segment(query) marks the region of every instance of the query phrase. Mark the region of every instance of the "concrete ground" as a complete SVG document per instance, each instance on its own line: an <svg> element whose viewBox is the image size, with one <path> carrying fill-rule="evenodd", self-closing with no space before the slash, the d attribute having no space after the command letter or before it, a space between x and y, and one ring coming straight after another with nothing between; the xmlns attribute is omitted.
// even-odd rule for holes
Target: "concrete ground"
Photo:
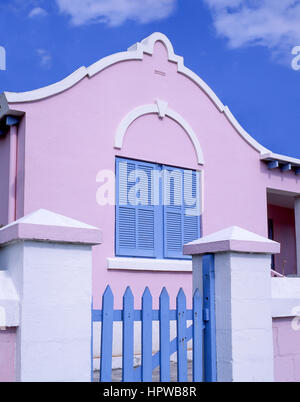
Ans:
<svg viewBox="0 0 300 402"><path fill-rule="evenodd" d="M171 380L171 382L177 382L177 363L175 362L170 362ZM112 371L112 382L121 382L122 376L122 370L120 369L115 369L113 370ZM158 367L153 371L152 380L154 382L159 382L159 367ZM188 361L188 382L192 382L192 361ZM94 382L98 382L99 380L99 371L94 371Z"/></svg>

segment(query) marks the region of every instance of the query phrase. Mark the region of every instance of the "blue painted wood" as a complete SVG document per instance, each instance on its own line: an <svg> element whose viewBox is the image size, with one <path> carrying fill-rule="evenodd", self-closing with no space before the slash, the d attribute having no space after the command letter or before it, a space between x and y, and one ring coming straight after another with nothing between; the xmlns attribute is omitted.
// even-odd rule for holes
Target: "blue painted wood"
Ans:
<svg viewBox="0 0 300 402"><path fill-rule="evenodd" d="M281 166L281 171L284 172L289 171L293 168L292 167L291 163L285 163L285 164Z"/></svg>
<svg viewBox="0 0 300 402"><path fill-rule="evenodd" d="M168 166L163 166L164 219L163 231L164 235L164 258L170 258L191 259L190 255L183 255L183 245L200 237L200 210L199 205L200 195L198 190L197 182L199 182L199 173L194 171L181 169ZM189 184L192 188L187 188ZM194 213L197 209L198 214ZM193 205L191 201L195 201ZM193 213L190 212L193 208Z"/></svg>
<svg viewBox="0 0 300 402"><path fill-rule="evenodd" d="M300 175L300 168L296 168L295 170L295 174L298 175Z"/></svg>
<svg viewBox="0 0 300 402"><path fill-rule="evenodd" d="M112 329L113 321L123 321L123 381L152 381L152 369L160 365L160 381L170 381L170 355L178 351L178 381L187 381L187 365L186 346L188 341L193 338L193 381L203 381L202 359L203 331L205 327L203 317L207 321L204 339L206 345L205 362L206 381L216 381L216 362L214 357L215 349L215 339L211 339L211 335L215 326L214 321L214 284L213 255L204 257L203 265L205 306L202 310L202 299L198 290L194 293L192 310L186 310L186 298L181 288L177 296L176 310L169 310L169 295L164 287L161 293L159 310L152 310L152 297L148 288L145 289L142 299L142 310L134 310L134 300L130 287L127 288L123 298L123 310L113 310L113 296L109 286L103 296L103 310L92 310L92 322L103 321L102 330L101 352L104 351L103 355L100 381L111 381L112 345ZM142 365L135 369L133 368L134 338L134 321L142 321ZM155 319L160 321L160 351L152 356L152 323ZM177 320L177 337L170 341L170 319ZM193 320L193 325L186 329L186 320ZM212 308L212 314L209 313Z"/></svg>
<svg viewBox="0 0 300 402"><path fill-rule="evenodd" d="M159 231L156 227L157 220L155 216L156 210L152 202L152 195L153 191L151 178L152 172L156 170L156 164L121 158L116 158L116 229L115 233L116 239L116 255L126 256L157 257L158 252L157 249L161 244L155 239ZM137 200L135 196L134 186L138 183L142 183L144 191L137 194ZM141 177L146 177L147 181L141 181Z"/></svg>
<svg viewBox="0 0 300 402"><path fill-rule="evenodd" d="M202 303L202 299L198 288L196 290L193 297L193 358L193 382L203 382L203 329L204 329L202 316L203 308Z"/></svg>
<svg viewBox="0 0 300 402"><path fill-rule="evenodd" d="M205 374L204 372L206 382L214 382L217 380L216 359L216 333L215 310L215 285L214 262L214 254L208 254L203 256L203 303L204 311L208 310L209 314L206 318L204 334L204 360Z"/></svg>
<svg viewBox="0 0 300 402"><path fill-rule="evenodd" d="M169 295L165 287L164 287L160 295L159 301L160 307L160 381L166 382L170 382L170 331L169 308Z"/></svg>
<svg viewBox="0 0 300 402"><path fill-rule="evenodd" d="M152 381L152 297L148 287L146 287L142 297L142 370L141 381L143 382Z"/></svg>
<svg viewBox="0 0 300 402"><path fill-rule="evenodd" d="M93 310L93 315L92 313L93 321L96 322L101 322L102 320L102 310ZM114 321L123 321L123 310L114 310ZM141 321L142 317L142 311L140 310L134 310L134 321ZM152 310L152 321L159 321L160 311L158 310ZM177 314L176 310L170 310L169 313L169 319L172 320L176 320L176 314ZM188 320L192 320L193 318L192 310L190 309L186 311L187 319Z"/></svg>
<svg viewBox="0 0 300 402"><path fill-rule="evenodd" d="M102 306L103 316L101 336L101 348L100 371L100 382L110 382L112 373L111 374L112 366L112 352L113 330L113 310L114 298L110 286L107 286L102 298Z"/></svg>
<svg viewBox="0 0 300 402"><path fill-rule="evenodd" d="M270 169L274 169L279 167L279 161L273 160L275 161L271 160L273 161L269 161L267 164L268 168Z"/></svg>
<svg viewBox="0 0 300 402"><path fill-rule="evenodd" d="M152 370L153 370L160 365L160 351L159 351L152 356ZM170 356L177 351L177 337L170 341ZM193 325L191 325L187 328L186 332L187 342L191 339L192 339L193 333ZM141 366L139 366L135 368L135 377L136 379L141 378Z"/></svg>
<svg viewBox="0 0 300 402"><path fill-rule="evenodd" d="M178 382L187 382L187 348L186 325L186 297L181 287L176 298L177 314L177 376Z"/></svg>
<svg viewBox="0 0 300 402"><path fill-rule="evenodd" d="M127 382L134 381L134 369L133 365L134 345L134 300L132 292L128 286L123 297L123 333L122 368L122 381Z"/></svg>
<svg viewBox="0 0 300 402"><path fill-rule="evenodd" d="M13 126L19 123L20 119L19 117L13 116L7 116L6 119L6 125L9 126Z"/></svg>

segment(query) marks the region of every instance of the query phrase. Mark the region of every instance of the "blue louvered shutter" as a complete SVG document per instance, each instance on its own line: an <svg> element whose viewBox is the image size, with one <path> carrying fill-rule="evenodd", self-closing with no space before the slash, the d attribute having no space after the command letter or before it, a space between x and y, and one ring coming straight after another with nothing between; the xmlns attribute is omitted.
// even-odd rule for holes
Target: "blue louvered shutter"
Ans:
<svg viewBox="0 0 300 402"><path fill-rule="evenodd" d="M156 165L153 164L118 158L116 160L116 227L116 254L124 256L156 257L157 242L155 234L158 229L157 224L156 209L153 204L154 190L152 187L152 172L156 169Z"/></svg>
<svg viewBox="0 0 300 402"><path fill-rule="evenodd" d="M197 239L201 237L200 228L200 181L199 172L188 170L184 170L184 174L183 178L184 182L183 213L183 224L184 228L183 235L183 245Z"/></svg>
<svg viewBox="0 0 300 402"><path fill-rule="evenodd" d="M196 239L200 237L200 222L199 199L199 192L197 182L199 183L199 176L198 172L163 166L163 190L164 230L164 254L165 258L191 258L188 256L184 256L182 251L184 244Z"/></svg>

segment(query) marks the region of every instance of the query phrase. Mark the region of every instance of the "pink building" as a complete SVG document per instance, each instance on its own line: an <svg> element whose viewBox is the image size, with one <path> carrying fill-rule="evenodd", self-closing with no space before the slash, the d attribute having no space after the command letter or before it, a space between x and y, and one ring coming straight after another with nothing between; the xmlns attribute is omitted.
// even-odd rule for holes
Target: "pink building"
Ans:
<svg viewBox="0 0 300 402"><path fill-rule="evenodd" d="M300 159L275 154L254 140L240 125L228 109L202 79L185 66L182 57L176 55L168 38L160 33L155 33L125 51L103 58L88 68L82 67L63 80L50 86L23 93L4 92L0 97L0 224L5 225L41 207L103 229L103 244L94 248L93 257L94 307L100 307L102 291L109 283L115 295L119 294L118 304L127 285L139 296L147 285L157 301L162 286L167 286L172 298L182 286L188 295L192 293L191 260L182 254L182 245L197 238L233 225L239 226L263 236L267 236L281 243L281 252L272 262L274 271L287 275L300 274L300 200ZM187 201L184 195L185 182L192 184L190 194L195 201L195 213L187 214ZM138 183L140 187L137 196L140 204L130 203L130 191ZM158 177L157 185L153 184L153 172L169 172L172 176L167 185L163 174ZM169 184L170 196L167 203L162 202ZM156 204L148 201L156 197ZM175 201L180 193L180 202Z"/></svg>

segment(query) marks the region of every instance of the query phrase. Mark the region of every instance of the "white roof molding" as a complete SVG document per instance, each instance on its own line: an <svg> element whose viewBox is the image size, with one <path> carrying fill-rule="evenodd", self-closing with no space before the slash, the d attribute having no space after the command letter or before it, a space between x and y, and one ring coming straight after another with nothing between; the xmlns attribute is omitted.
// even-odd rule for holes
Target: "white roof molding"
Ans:
<svg viewBox="0 0 300 402"><path fill-rule="evenodd" d="M153 114L158 114L159 118L164 118L164 116L168 116L175 121L182 127L189 137L194 147L197 157L198 164L203 165L204 161L203 153L197 136L191 127L185 119L179 114L170 108L168 107L168 103L164 101L160 100L156 100L156 103L152 104L145 105L139 106L134 109L127 114L122 120L119 125L116 132L115 137L114 147L117 149L122 149L123 143L124 138L128 128L136 119L144 115Z"/></svg>
<svg viewBox="0 0 300 402"><path fill-rule="evenodd" d="M260 158L261 160L268 161L276 160L280 162L286 163L290 163L295 166L300 167L300 159L295 158L279 154L273 153L269 151L267 153L263 153Z"/></svg>
<svg viewBox="0 0 300 402"><path fill-rule="evenodd" d="M153 54L155 42L159 41L163 43L168 53L168 60L177 64L177 71L190 79L200 87L213 102L219 111L224 113L233 126L242 137L255 149L261 153L265 153L269 151L252 138L240 125L231 113L228 107L225 107L221 101L210 87L196 74L185 66L183 57L176 55L169 39L163 33L155 32L143 40L129 47L127 51L118 53L105 57L88 67L82 67L64 79L54 84L38 89L32 91L16 93L14 92L4 92L6 98L8 103L20 103L36 101L58 94L70 88L80 81L85 77L91 77L110 66L123 61L134 60L142 60L144 53L151 55Z"/></svg>
<svg viewBox="0 0 300 402"><path fill-rule="evenodd" d="M51 85L34 90L30 91L17 93L13 92L4 92L8 103L19 103L30 102L40 100L60 93L70 88L76 84L81 80L87 75L86 67L80 67L80 68L64 79L58 82Z"/></svg>

